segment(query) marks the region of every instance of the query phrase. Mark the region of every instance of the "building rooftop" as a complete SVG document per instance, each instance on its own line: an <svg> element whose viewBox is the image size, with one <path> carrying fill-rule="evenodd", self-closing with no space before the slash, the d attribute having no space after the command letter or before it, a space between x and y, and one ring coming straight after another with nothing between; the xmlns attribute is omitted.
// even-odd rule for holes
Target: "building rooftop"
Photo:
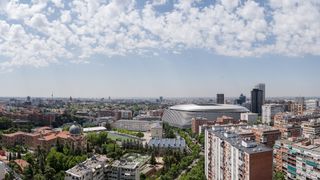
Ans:
<svg viewBox="0 0 320 180"><path fill-rule="evenodd" d="M233 111L248 112L250 111L246 108L242 106L227 104L209 104L205 105L193 104L184 104L180 105L176 105L169 108L173 110L188 111L213 111L226 110Z"/></svg>
<svg viewBox="0 0 320 180"><path fill-rule="evenodd" d="M247 141L240 137L239 136L238 134L231 132L224 131L224 130L221 131L207 130L215 134L215 136L216 136L225 141L229 142L232 146L249 154L253 154L256 153L273 151L273 149L261 144L257 143L254 141Z"/></svg>
<svg viewBox="0 0 320 180"><path fill-rule="evenodd" d="M83 128L83 132L100 131L106 131L107 129L106 128L102 126L97 126L99 127L93 127Z"/></svg>
<svg viewBox="0 0 320 180"><path fill-rule="evenodd" d="M162 125L158 122L157 122L153 124L152 123L151 128L162 128Z"/></svg>
<svg viewBox="0 0 320 180"><path fill-rule="evenodd" d="M106 156L102 155L96 155L92 157L83 162L78 164L65 172L67 173L77 177L81 177L86 174L86 173L95 171L97 169L103 168L104 164L109 160Z"/></svg>
<svg viewBox="0 0 320 180"><path fill-rule="evenodd" d="M150 156L142 155L135 153L128 153L121 157L121 159L119 160L114 161L111 166L115 167L119 167L127 169L135 169L140 167L146 163L150 158Z"/></svg>
<svg viewBox="0 0 320 180"><path fill-rule="evenodd" d="M184 139L182 138L161 138L163 139L153 138L155 139L151 139L148 144L149 146L153 146L157 147L157 146L169 148L169 147L173 147L178 148L187 146L186 145L186 143Z"/></svg>

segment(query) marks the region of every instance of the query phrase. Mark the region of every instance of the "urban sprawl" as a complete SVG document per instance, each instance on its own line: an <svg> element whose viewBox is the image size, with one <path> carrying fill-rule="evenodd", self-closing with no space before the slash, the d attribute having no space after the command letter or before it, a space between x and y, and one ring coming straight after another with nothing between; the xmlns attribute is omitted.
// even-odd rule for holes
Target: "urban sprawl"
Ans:
<svg viewBox="0 0 320 180"><path fill-rule="evenodd" d="M247 98L243 93L237 98L232 98L220 93L213 98L110 98L112 97L98 99L88 98L63 98L51 97L45 98L29 97L6 97L0 98L0 179L71 180L137 180L149 179L172 180L176 179L189 180L245 180L320 179L320 114L319 99L315 97L294 97L272 98L267 96L265 84L261 83L254 86Z"/></svg>

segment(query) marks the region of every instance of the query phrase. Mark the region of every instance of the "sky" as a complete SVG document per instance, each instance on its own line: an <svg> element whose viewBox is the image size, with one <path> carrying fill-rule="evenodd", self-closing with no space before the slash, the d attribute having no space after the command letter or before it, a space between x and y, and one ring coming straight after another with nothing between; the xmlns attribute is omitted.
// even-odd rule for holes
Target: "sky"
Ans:
<svg viewBox="0 0 320 180"><path fill-rule="evenodd" d="M59 0L0 0L0 96L18 96L49 97L53 93L55 97L159 97L213 97L218 93L223 93L228 97L235 97L243 93L247 96L256 83L266 83L266 97L289 96L320 96L320 1L316 0L202 0L79 0L66 1Z"/></svg>

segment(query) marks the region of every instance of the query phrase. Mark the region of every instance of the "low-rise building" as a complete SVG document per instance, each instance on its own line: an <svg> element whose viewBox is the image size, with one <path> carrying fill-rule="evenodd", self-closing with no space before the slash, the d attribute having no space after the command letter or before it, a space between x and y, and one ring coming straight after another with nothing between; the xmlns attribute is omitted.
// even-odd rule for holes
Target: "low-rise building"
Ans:
<svg viewBox="0 0 320 180"><path fill-rule="evenodd" d="M132 111L128 110L122 110L120 111L121 113L121 118L124 119L132 119Z"/></svg>
<svg viewBox="0 0 320 180"><path fill-rule="evenodd" d="M49 151L51 147L54 147L58 142L62 144L67 145L74 148L78 150L82 150L86 146L86 142L85 138L82 134L81 127L76 125L72 125L68 131L57 131L52 129L48 127L37 128L34 132L30 133L23 132L19 131L14 133L8 134L2 134L1 142L3 146L8 147L12 147L16 145L23 145L27 147L32 150L36 150L38 147L44 150Z"/></svg>
<svg viewBox="0 0 320 180"><path fill-rule="evenodd" d="M164 138L160 139L154 138L149 141L148 146L151 148L159 148L160 151L168 149L178 150L183 151L186 147L186 143L184 139L182 138Z"/></svg>
<svg viewBox="0 0 320 180"><path fill-rule="evenodd" d="M308 122L306 122L302 123L303 135L307 138L316 137L320 135L320 118L318 119L313 119Z"/></svg>
<svg viewBox="0 0 320 180"><path fill-rule="evenodd" d="M106 179L106 177L105 173L107 169L109 160L106 156L100 155L94 155L94 156L81 163L78 164L70 169L66 171L65 180L102 180Z"/></svg>
<svg viewBox="0 0 320 180"><path fill-rule="evenodd" d="M162 138L163 133L163 129L162 124L158 123L153 123L155 124L151 125L150 131L151 133L151 137L154 138Z"/></svg>
<svg viewBox="0 0 320 180"><path fill-rule="evenodd" d="M234 117L228 116L220 116L222 117L218 117L216 120L216 123L219 124L235 124L239 123L239 120L237 119L232 118Z"/></svg>
<svg viewBox="0 0 320 180"><path fill-rule="evenodd" d="M139 154L133 153L128 153L130 154L126 154L119 160L114 161L113 163L108 166L107 171L106 170L107 175L106 179L111 180L139 180L140 178L140 172L150 159L150 156L144 156Z"/></svg>
<svg viewBox="0 0 320 180"><path fill-rule="evenodd" d="M214 125L216 123L215 120L208 120L207 118L197 117L196 118L192 118L191 122L191 126L192 132L198 134L199 132L199 127L203 125Z"/></svg>
<svg viewBox="0 0 320 180"><path fill-rule="evenodd" d="M96 127L93 127L83 128L83 132L85 133L96 132L107 131L106 127L100 126Z"/></svg>
<svg viewBox="0 0 320 180"><path fill-rule="evenodd" d="M152 121L134 120L119 120L115 122L110 125L114 128L121 129L123 129L135 131L141 131L145 132L150 130L153 124L157 123L161 123L161 121Z"/></svg>
<svg viewBox="0 0 320 180"><path fill-rule="evenodd" d="M240 120L246 122L248 124L254 124L256 123L258 118L258 114L256 113L251 113L247 112L249 113L241 113L241 115Z"/></svg>

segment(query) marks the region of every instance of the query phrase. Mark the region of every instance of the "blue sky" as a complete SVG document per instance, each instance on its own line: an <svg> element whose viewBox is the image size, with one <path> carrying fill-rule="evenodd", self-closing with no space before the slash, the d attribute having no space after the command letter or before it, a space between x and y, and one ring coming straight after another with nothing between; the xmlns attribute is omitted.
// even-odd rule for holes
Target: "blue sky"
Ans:
<svg viewBox="0 0 320 180"><path fill-rule="evenodd" d="M214 97L216 93L222 92L229 96L237 96L241 93L248 95L255 83L266 82L267 96L320 96L319 70L320 40L320 3L315 0L300 1L296 0L279 0L259 1L242 1L234 0L200 1L191 0L177 1L161 0L138 2L132 0L118 1L96 1L74 0L67 3L59 0L8 1L0 2L0 84L0 96L50 96L52 91L58 97L156 97L160 96L171 97Z"/></svg>

